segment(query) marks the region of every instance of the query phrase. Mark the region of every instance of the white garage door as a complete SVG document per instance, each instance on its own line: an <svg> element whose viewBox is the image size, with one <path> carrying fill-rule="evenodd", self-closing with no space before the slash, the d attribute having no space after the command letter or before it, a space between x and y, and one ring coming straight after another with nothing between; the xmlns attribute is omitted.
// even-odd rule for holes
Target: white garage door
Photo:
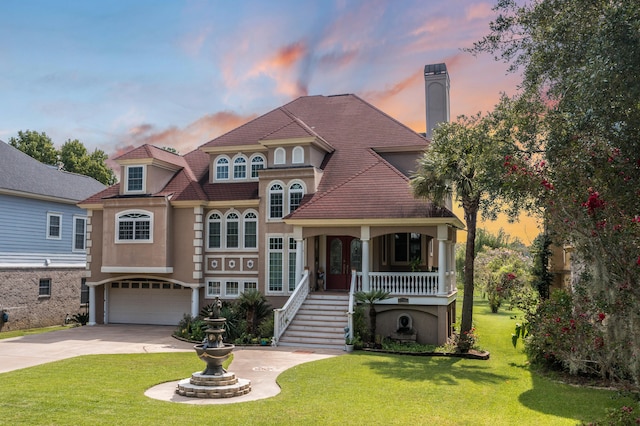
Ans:
<svg viewBox="0 0 640 426"><path fill-rule="evenodd" d="M109 323L145 324L160 325L177 325L186 313L190 313L191 295L191 289L174 284L159 282L115 282L110 284L109 293L109 312L108 319Z"/></svg>

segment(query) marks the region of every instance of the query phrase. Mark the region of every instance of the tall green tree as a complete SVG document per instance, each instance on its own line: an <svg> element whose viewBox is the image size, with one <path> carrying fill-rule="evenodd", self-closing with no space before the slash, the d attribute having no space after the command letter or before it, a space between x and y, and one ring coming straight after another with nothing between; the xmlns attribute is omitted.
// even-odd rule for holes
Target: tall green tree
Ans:
<svg viewBox="0 0 640 426"><path fill-rule="evenodd" d="M18 136L9 138L9 144L35 159L45 164L59 166L66 171L89 176L106 185L113 185L117 180L114 172L106 163L108 157L102 150L96 149L90 154L83 143L76 139L66 141L58 151L52 141L44 132L40 133L33 131L18 131Z"/></svg>
<svg viewBox="0 0 640 426"><path fill-rule="evenodd" d="M467 232L464 269L464 291L459 349L464 350L468 348L465 338L471 331L473 322L474 268L476 232L478 216L481 209L490 215L496 213L495 205L499 196L500 173L507 146L502 143L503 138L492 117L479 114L471 117L460 116L456 122L444 123L435 129L432 140L418 164L418 169L411 181L415 195L429 200L440 206L444 206L447 200L453 198L463 206Z"/></svg>
<svg viewBox="0 0 640 426"><path fill-rule="evenodd" d="M66 141L61 148L59 157L65 171L81 174L92 177L105 185L111 185L116 182L116 178L112 169L106 165L107 155L101 150L95 149L90 155L83 143L76 139Z"/></svg>
<svg viewBox="0 0 640 426"><path fill-rule="evenodd" d="M35 159L45 164L52 165L58 165L58 153L51 139L43 132L39 133L35 131L27 130L25 131L19 131L18 136L9 138L9 144Z"/></svg>
<svg viewBox="0 0 640 426"><path fill-rule="evenodd" d="M572 260L580 272L573 284L576 296L571 299L585 314L598 319L597 325L604 328L603 355L599 360L601 372L640 381L640 228L640 82L637 72L640 67L640 3L635 1L607 0L538 0L523 2L499 0L495 8L499 16L492 22L489 33L470 50L476 54L488 52L522 73L521 91L513 105L522 102L537 102L540 113L537 119L544 130L534 135L519 153L504 161L511 173L513 187L533 195L544 214L546 227L556 243L573 245ZM571 357L590 361L594 342L585 342L584 353L577 347ZM572 363L572 371L589 371L593 364L581 366ZM523 117L525 112L511 109L511 117ZM542 148L535 154L534 145Z"/></svg>

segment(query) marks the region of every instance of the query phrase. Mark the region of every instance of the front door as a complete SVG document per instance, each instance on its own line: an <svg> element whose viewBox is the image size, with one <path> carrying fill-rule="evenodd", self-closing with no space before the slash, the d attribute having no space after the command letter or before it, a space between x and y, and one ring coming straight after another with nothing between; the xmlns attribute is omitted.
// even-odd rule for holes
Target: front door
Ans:
<svg viewBox="0 0 640 426"><path fill-rule="evenodd" d="M356 270L361 271L361 240L348 236L327 236L327 260L328 264L326 280L326 289L330 291L349 291L351 278L351 270L355 268Z"/></svg>

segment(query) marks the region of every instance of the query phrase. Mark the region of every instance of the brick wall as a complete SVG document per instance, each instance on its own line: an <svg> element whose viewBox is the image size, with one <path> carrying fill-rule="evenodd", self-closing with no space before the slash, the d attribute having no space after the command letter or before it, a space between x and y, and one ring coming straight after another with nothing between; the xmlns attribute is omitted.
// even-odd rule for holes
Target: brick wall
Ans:
<svg viewBox="0 0 640 426"><path fill-rule="evenodd" d="M84 269L2 269L0 273L0 309L4 309L9 314L9 321L5 323L0 322L0 331L6 331L42 327L63 324L67 313L71 316L77 313L86 311L85 307L81 306L81 280L84 274ZM39 296L40 279L51 278L51 287L50 296Z"/></svg>

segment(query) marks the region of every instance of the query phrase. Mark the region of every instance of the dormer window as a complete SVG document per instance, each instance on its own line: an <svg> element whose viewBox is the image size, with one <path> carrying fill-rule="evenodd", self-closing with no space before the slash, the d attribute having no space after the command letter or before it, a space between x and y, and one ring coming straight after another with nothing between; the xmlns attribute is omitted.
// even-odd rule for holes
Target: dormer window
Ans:
<svg viewBox="0 0 640 426"><path fill-rule="evenodd" d="M286 162L286 152L284 148L280 147L279 147L275 149L274 154L274 164L285 164Z"/></svg>
<svg viewBox="0 0 640 426"><path fill-rule="evenodd" d="M265 165L265 161L263 157L260 155L255 155L251 160L251 178L258 178L259 169L260 170L264 169Z"/></svg>
<svg viewBox="0 0 640 426"><path fill-rule="evenodd" d="M220 157L216 162L216 180L228 180L229 178L229 160L224 157Z"/></svg>
<svg viewBox="0 0 640 426"><path fill-rule="evenodd" d="M304 151L303 147L299 146L295 146L292 152L292 163L295 164L300 164L304 163Z"/></svg>
<svg viewBox="0 0 640 426"><path fill-rule="evenodd" d="M125 171L126 175L126 193L139 193L144 192L144 166L128 166Z"/></svg>
<svg viewBox="0 0 640 426"><path fill-rule="evenodd" d="M246 179L246 168L247 160L243 157L239 157L234 160L234 179Z"/></svg>

